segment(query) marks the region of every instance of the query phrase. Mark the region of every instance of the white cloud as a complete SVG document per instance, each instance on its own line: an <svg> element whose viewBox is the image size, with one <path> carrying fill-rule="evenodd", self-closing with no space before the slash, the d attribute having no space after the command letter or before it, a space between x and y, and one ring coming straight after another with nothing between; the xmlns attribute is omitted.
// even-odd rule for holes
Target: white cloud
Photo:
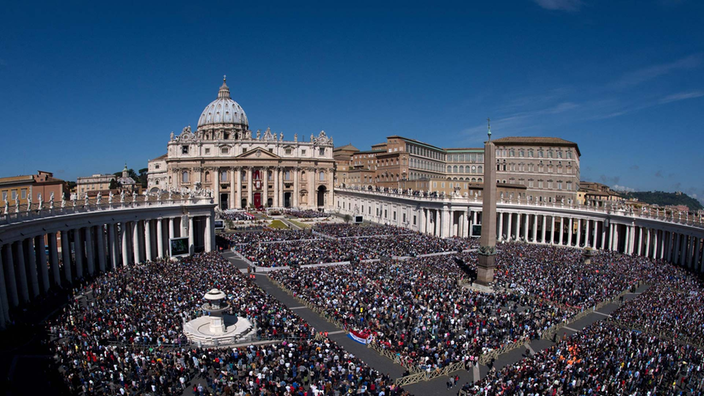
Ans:
<svg viewBox="0 0 704 396"><path fill-rule="evenodd" d="M612 185L612 189L616 191L625 192L633 192L637 191L633 188L622 186L617 184L613 186Z"/></svg>
<svg viewBox="0 0 704 396"><path fill-rule="evenodd" d="M698 67L702 64L702 54L694 54L670 63L655 65L630 72L625 74L612 85L616 88L624 88L634 86L658 77L675 71L692 69Z"/></svg>
<svg viewBox="0 0 704 396"><path fill-rule="evenodd" d="M704 96L704 91L691 91L689 92L683 92L666 96L660 100L661 104L669 103L678 101L690 99L697 98Z"/></svg>
<svg viewBox="0 0 704 396"><path fill-rule="evenodd" d="M533 0L541 7L550 10L555 10L573 12L579 11L582 5L582 0Z"/></svg>

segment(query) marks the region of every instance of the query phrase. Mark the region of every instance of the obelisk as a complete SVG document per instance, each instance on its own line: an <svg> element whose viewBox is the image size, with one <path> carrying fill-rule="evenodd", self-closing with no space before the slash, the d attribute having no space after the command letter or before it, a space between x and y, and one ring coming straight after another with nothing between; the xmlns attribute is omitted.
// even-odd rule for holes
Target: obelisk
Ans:
<svg viewBox="0 0 704 396"><path fill-rule="evenodd" d="M489 123L488 139L485 143L484 150L484 176L483 195L482 218L482 226L480 240L480 246L478 250L477 284L484 286L488 286L493 283L495 267L496 243L497 226L496 221L496 199L497 193L496 170L496 153L495 146L491 141L491 132Z"/></svg>

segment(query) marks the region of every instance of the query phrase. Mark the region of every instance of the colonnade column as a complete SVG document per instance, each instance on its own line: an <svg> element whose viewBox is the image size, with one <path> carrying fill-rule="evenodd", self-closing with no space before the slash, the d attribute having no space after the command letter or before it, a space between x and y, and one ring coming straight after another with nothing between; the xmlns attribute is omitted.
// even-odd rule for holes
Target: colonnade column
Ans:
<svg viewBox="0 0 704 396"><path fill-rule="evenodd" d="M545 238L546 236L546 223L547 223L546 219L547 219L545 215L542 215L542 222L541 239L541 243L545 244L546 242Z"/></svg>
<svg viewBox="0 0 704 396"><path fill-rule="evenodd" d="M126 222L122 222L120 225L121 233L122 257L123 267L128 267L129 263L129 258L128 231L128 227L130 227L130 223Z"/></svg>
<svg viewBox="0 0 704 396"><path fill-rule="evenodd" d="M10 298L4 273L3 253L0 246L0 305L2 308L2 317L5 323L10 320L9 311L9 300Z"/></svg>
<svg viewBox="0 0 704 396"><path fill-rule="evenodd" d="M92 227L85 227L85 247L87 260L88 272L90 276L93 276L95 272L95 264L93 251L92 232Z"/></svg>
<svg viewBox="0 0 704 396"><path fill-rule="evenodd" d="M660 258L658 256L660 252L658 241L658 232L657 228L652 230L653 234L653 247L652 258L656 259Z"/></svg>
<svg viewBox="0 0 704 396"><path fill-rule="evenodd" d="M27 258L26 265L29 271L32 293L32 298L36 298L40 293L38 280L37 267L36 254L34 242L34 238L26 238L27 248Z"/></svg>
<svg viewBox="0 0 704 396"><path fill-rule="evenodd" d="M509 212L508 214L507 231L508 239L510 240L512 237L512 220L513 214Z"/></svg>
<svg viewBox="0 0 704 396"><path fill-rule="evenodd" d="M115 236L116 228L115 230L116 224L112 223L107 225L108 235L108 247L110 256L111 268L112 270L116 270L118 267L118 251L117 242Z"/></svg>
<svg viewBox="0 0 704 396"><path fill-rule="evenodd" d="M533 232L532 237L533 243L537 243L537 239L538 223L538 216L539 215L535 214L533 216Z"/></svg>
<svg viewBox="0 0 704 396"><path fill-rule="evenodd" d="M573 234L573 225L574 227L573 219L571 216L569 219L569 223L568 227L569 227L568 233L568 237L567 246L572 246Z"/></svg>
<svg viewBox="0 0 704 396"><path fill-rule="evenodd" d="M20 292L21 301L26 304L29 300L29 290L27 278L26 263L25 264L23 242L19 241L14 243L16 250L16 256L17 270L19 273L20 287L19 294Z"/></svg>
<svg viewBox="0 0 704 396"><path fill-rule="evenodd" d="M98 253L98 264L100 272L106 272L106 259L105 238L104 225L100 225L96 227L96 242ZM109 225L106 226L109 227Z"/></svg>
<svg viewBox="0 0 704 396"><path fill-rule="evenodd" d="M82 233L80 228L73 230L74 242L74 251L76 266L76 277L79 279L83 277L83 268L84 250Z"/></svg>
<svg viewBox="0 0 704 396"><path fill-rule="evenodd" d="M554 245L554 241L555 235L554 236L555 226L555 219L554 215L551 215L551 227L550 232L551 230L550 237L550 244L553 245Z"/></svg>
<svg viewBox="0 0 704 396"><path fill-rule="evenodd" d="M61 285L60 271L59 264L58 256L57 235L55 232L48 234L49 250L49 258L54 280L54 284L57 286Z"/></svg>
<svg viewBox="0 0 704 396"><path fill-rule="evenodd" d="M62 253L64 268L64 273L67 284L72 284L73 279L72 274L72 267L70 245L70 236L68 231L61 231L62 249Z"/></svg>
<svg viewBox="0 0 704 396"><path fill-rule="evenodd" d="M214 249L212 249L213 235L213 226L214 226L210 215L206 215L206 223L204 233L204 248L205 252L210 252Z"/></svg>
<svg viewBox="0 0 704 396"><path fill-rule="evenodd" d="M162 230L163 224L163 220L162 218L158 218L156 222L157 245L157 257L160 259L164 258L163 241L163 228Z"/></svg>
<svg viewBox="0 0 704 396"><path fill-rule="evenodd" d="M590 229L589 224L590 226L590 221L589 219L585 219L585 239L584 243L585 247L590 246Z"/></svg>
<svg viewBox="0 0 704 396"><path fill-rule="evenodd" d="M132 223L132 238L133 254L134 264L136 265L141 262L140 247L139 227L139 223L140 222L136 221Z"/></svg>
<svg viewBox="0 0 704 396"><path fill-rule="evenodd" d="M503 227L504 215L503 211L498 213L499 217L498 232L498 236L499 240L503 240ZM484 218L483 221L484 223Z"/></svg>
<svg viewBox="0 0 704 396"><path fill-rule="evenodd" d="M44 241L45 235L40 235L35 238L35 244L38 249L38 265L41 276L42 282L42 289L45 294L49 289L49 278L47 260L46 250Z"/></svg>
<svg viewBox="0 0 704 396"><path fill-rule="evenodd" d="M694 264L695 268L699 268L700 272L702 269L699 264L700 262L700 258L699 260L700 254L700 246L701 242L699 238L695 238L695 247Z"/></svg>
<svg viewBox="0 0 704 396"><path fill-rule="evenodd" d="M525 242L528 242L529 230L529 216L531 216L527 213L523 215L524 217L524 231L523 235Z"/></svg>
<svg viewBox="0 0 704 396"><path fill-rule="evenodd" d="M419 226L419 231L424 234L425 234L427 230L426 223L426 216L425 209L421 207L420 211Z"/></svg>
<svg viewBox="0 0 704 396"><path fill-rule="evenodd" d="M19 297L17 289L16 275L15 273L13 256L12 247L12 243L4 245L3 259L5 259L4 268L6 272L6 284L8 287L8 298L12 305L14 307L19 305Z"/></svg>
<svg viewBox="0 0 704 396"><path fill-rule="evenodd" d="M564 219L561 215L559 218L560 222L559 237L558 243L561 247L563 244L564 225L563 223Z"/></svg>
<svg viewBox="0 0 704 396"><path fill-rule="evenodd" d="M145 261L153 261L152 249L151 236L151 220L143 220L145 235Z"/></svg>
<svg viewBox="0 0 704 396"><path fill-rule="evenodd" d="M190 216L188 218L188 227L189 249L189 254L194 254L194 242L195 244L194 235L194 218Z"/></svg>
<svg viewBox="0 0 704 396"><path fill-rule="evenodd" d="M577 223L576 240L575 245L576 247L580 247L581 240L582 226L581 218L577 218Z"/></svg>

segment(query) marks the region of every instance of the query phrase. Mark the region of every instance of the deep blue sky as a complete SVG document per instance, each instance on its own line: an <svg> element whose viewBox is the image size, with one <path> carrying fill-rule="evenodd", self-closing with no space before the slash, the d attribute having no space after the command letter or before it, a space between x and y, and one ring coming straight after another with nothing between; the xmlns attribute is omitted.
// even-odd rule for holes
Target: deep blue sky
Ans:
<svg viewBox="0 0 704 396"><path fill-rule="evenodd" d="M164 153L171 130L178 134L186 124L194 127L203 108L215 98L225 73L234 99L246 110L252 131L269 127L291 139L294 133L307 137L324 129L338 145L350 143L363 150L395 133L443 147L478 147L485 140L486 118L491 116L493 136L557 136L580 144L582 179L641 190L681 190L704 199L704 154L704 2L696 0L520 0L483 2L351 2L346 5L335 2L264 2L260 5L232 2L210 4L137 2L4 2L0 14L0 133L2 176L33 173L38 169L54 171L57 177L73 181L78 176L119 171L125 162L133 169L145 168L148 160Z"/></svg>

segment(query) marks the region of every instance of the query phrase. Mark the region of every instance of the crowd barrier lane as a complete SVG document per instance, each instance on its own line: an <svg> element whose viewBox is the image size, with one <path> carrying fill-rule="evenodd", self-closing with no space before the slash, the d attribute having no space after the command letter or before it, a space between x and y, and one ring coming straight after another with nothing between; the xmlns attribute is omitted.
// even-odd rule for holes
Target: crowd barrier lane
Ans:
<svg viewBox="0 0 704 396"><path fill-rule="evenodd" d="M432 380L439 377L448 376L453 373L458 371L465 370L466 366L464 362L458 362L442 368L437 368L429 372L425 371L415 373L399 378L394 381L395 384L402 387L420 382Z"/></svg>
<svg viewBox="0 0 704 396"><path fill-rule="evenodd" d="M681 335L674 337L672 335L662 331L658 332L650 330L634 324L614 319L609 322L625 330L632 331L637 331L647 335L655 337L661 340L675 343L681 346L692 346L700 350L704 349L704 345L687 336Z"/></svg>

